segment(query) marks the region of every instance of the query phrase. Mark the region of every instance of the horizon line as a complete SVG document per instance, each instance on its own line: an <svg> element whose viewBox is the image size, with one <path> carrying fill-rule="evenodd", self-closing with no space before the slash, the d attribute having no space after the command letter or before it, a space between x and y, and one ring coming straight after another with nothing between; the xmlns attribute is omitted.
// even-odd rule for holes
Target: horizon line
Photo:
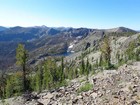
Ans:
<svg viewBox="0 0 140 105"><path fill-rule="evenodd" d="M86 27L83 26L81 27L66 26L52 26L42 25L38 25L24 26L20 25L8 26L0 25L0 27L10 28L17 27L26 27L24 28L31 27L41 27L45 26L43 27L56 28L81 28L94 29L109 29L120 28L121 27L130 29L137 30L137 29L129 28L131 27L120 26L108 28L100 28ZM138 30L139 30L140 29L138 29Z"/></svg>

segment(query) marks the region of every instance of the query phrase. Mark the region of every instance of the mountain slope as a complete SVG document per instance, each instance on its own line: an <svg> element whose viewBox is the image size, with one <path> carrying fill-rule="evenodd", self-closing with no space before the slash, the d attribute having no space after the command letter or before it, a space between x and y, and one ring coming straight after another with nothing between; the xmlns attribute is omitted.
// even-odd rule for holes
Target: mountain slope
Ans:
<svg viewBox="0 0 140 105"><path fill-rule="evenodd" d="M69 81L68 86L64 87L61 87L55 90L50 91L46 91L39 93L35 93L35 92L29 95L26 95L26 97L21 96L7 99L5 99L5 103L9 103L11 105L40 105L53 104L51 105L60 104L71 104L75 105L79 104L81 105L92 104L103 105L107 104L111 105L115 105L119 104L120 105L125 105L123 104L129 105L140 104L140 79L139 74L140 76L140 62L136 62L130 65L126 65L126 64L122 66L117 70L105 70L94 75L90 74L88 79L89 81L88 83L85 76L80 77ZM82 87L86 85L87 84L90 84L94 86L86 91L83 91L85 90L79 92L78 90ZM1 100L0 104L2 104Z"/></svg>

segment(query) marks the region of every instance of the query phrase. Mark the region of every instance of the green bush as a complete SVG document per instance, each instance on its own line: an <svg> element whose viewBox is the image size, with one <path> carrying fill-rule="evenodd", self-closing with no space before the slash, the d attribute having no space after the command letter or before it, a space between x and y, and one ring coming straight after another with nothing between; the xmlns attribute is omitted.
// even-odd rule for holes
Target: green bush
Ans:
<svg viewBox="0 0 140 105"><path fill-rule="evenodd" d="M86 83L81 87L79 88L78 93L85 92L91 90L93 88L93 84L87 83Z"/></svg>

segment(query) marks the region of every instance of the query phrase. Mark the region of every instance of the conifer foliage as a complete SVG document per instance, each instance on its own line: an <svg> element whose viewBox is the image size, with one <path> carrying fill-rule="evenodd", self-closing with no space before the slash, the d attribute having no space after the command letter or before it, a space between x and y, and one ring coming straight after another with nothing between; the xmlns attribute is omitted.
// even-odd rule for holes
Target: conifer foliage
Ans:
<svg viewBox="0 0 140 105"><path fill-rule="evenodd" d="M108 69L111 65L111 52L110 41L109 37L105 36L101 44L100 45L101 57L102 55L101 60L103 61L100 61L100 65L103 64L101 62L104 62L105 65Z"/></svg>
<svg viewBox="0 0 140 105"><path fill-rule="evenodd" d="M26 76L27 70L26 72L26 67L28 56L27 50L25 49L24 45L20 44L19 44L16 50L16 61L17 59L16 64L20 66L21 66L23 74L23 85L24 93L27 89L27 83L26 85L27 80Z"/></svg>

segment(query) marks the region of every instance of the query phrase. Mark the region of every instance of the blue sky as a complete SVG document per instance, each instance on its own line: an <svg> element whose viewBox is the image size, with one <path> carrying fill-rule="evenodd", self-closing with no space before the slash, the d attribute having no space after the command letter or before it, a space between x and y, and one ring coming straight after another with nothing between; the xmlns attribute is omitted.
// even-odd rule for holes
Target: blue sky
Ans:
<svg viewBox="0 0 140 105"><path fill-rule="evenodd" d="M0 0L0 25L3 26L37 26L44 25L52 27L59 27L63 26L68 27L78 27L99 28L112 28L116 27L123 26L134 29L140 29L140 0Z"/></svg>

